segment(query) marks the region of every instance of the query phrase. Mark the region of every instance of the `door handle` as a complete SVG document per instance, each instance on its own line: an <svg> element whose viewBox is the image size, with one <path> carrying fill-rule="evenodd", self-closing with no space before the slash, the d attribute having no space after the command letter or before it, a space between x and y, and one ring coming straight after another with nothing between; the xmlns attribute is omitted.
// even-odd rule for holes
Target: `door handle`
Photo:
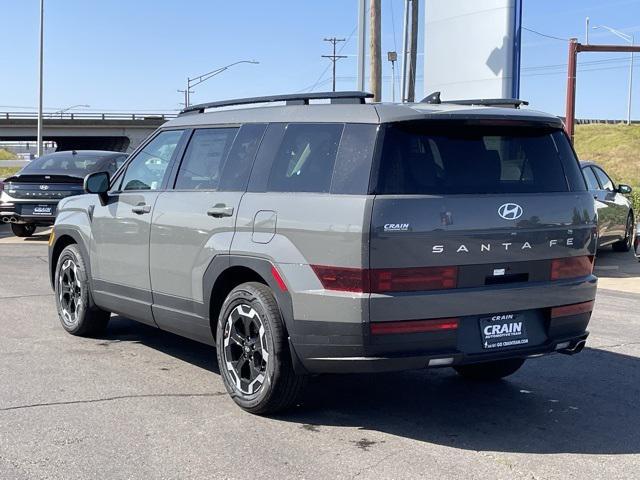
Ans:
<svg viewBox="0 0 640 480"><path fill-rule="evenodd" d="M233 216L234 208L230 206L226 206L225 204L217 204L211 208L207 211L207 215L216 218L229 217Z"/></svg>
<svg viewBox="0 0 640 480"><path fill-rule="evenodd" d="M139 215L143 214L147 214L151 212L151 205L141 204L136 206L132 207L132 212Z"/></svg>

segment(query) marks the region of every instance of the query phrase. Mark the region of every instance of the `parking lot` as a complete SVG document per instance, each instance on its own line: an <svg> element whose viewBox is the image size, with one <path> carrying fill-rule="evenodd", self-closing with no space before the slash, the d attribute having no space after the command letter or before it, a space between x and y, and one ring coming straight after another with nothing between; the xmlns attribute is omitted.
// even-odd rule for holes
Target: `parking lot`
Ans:
<svg viewBox="0 0 640 480"><path fill-rule="evenodd" d="M314 377L298 406L289 413L265 419L242 412L228 397L217 371L214 349L119 317L114 318L104 339L72 338L59 325L47 274L46 232L27 239L16 239L3 225L0 229L0 479L47 478L452 478L630 478L638 475L640 455L640 266L631 255L601 252L596 269L601 281L587 348L576 357L558 355L532 360L506 381L492 384L466 383L449 369L388 374Z"/></svg>

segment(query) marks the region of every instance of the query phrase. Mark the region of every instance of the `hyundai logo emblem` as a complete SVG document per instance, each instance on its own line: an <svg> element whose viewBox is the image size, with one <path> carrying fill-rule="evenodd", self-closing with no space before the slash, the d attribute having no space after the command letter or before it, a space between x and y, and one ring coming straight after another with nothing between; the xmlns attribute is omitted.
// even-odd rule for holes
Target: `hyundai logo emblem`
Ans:
<svg viewBox="0 0 640 480"><path fill-rule="evenodd" d="M499 207L498 212L500 217L506 220L515 220L521 217L523 213L523 209L520 205L513 203L505 203Z"/></svg>
<svg viewBox="0 0 640 480"><path fill-rule="evenodd" d="M47 185L41 185L38 187L42 190L48 190L49 188L49 186Z"/></svg>

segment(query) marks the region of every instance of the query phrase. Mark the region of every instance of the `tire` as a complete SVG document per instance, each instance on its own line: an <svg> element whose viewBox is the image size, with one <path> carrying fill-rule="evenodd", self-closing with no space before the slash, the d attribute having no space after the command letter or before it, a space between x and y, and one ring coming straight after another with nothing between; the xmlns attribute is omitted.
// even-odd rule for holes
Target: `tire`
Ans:
<svg viewBox="0 0 640 480"><path fill-rule="evenodd" d="M627 218L626 226L625 231L625 238L617 242L612 245L612 249L617 252L627 252L631 249L632 245L634 232L633 229L634 225L633 218L633 214L630 212Z"/></svg>
<svg viewBox="0 0 640 480"><path fill-rule="evenodd" d="M86 264L77 245L73 244L63 249L58 259L55 272L54 283L56 304L59 318L64 329L72 335L93 337L104 333L110 317L110 313L100 309L93 302L90 290Z"/></svg>
<svg viewBox="0 0 640 480"><path fill-rule="evenodd" d="M294 372L287 338L282 317L272 291L265 285L255 282L248 282L240 285L233 289L224 301L217 324L216 341L217 358L221 376L228 392L237 405L246 411L255 414L271 414L286 409L294 404L305 381L304 376L298 375Z"/></svg>
<svg viewBox="0 0 640 480"><path fill-rule="evenodd" d="M18 237L30 237L35 233L36 227L34 224L21 224L11 223L11 228L14 235Z"/></svg>
<svg viewBox="0 0 640 480"><path fill-rule="evenodd" d="M515 373L524 364L525 359L516 358L482 363L458 366L454 368L458 374L467 379L482 381L493 381L501 379Z"/></svg>

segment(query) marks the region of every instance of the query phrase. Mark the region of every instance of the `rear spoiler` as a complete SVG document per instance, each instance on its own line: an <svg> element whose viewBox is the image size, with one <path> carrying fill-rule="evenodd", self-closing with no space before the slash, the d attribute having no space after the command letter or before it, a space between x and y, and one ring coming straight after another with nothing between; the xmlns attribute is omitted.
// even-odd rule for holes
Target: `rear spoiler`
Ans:
<svg viewBox="0 0 640 480"><path fill-rule="evenodd" d="M529 105L529 102L520 99L508 98L486 99L447 100L445 101L441 100L441 92L438 91L433 93L422 99L420 103L435 104L443 104L441 103L449 104L487 106L519 108L523 105Z"/></svg>

